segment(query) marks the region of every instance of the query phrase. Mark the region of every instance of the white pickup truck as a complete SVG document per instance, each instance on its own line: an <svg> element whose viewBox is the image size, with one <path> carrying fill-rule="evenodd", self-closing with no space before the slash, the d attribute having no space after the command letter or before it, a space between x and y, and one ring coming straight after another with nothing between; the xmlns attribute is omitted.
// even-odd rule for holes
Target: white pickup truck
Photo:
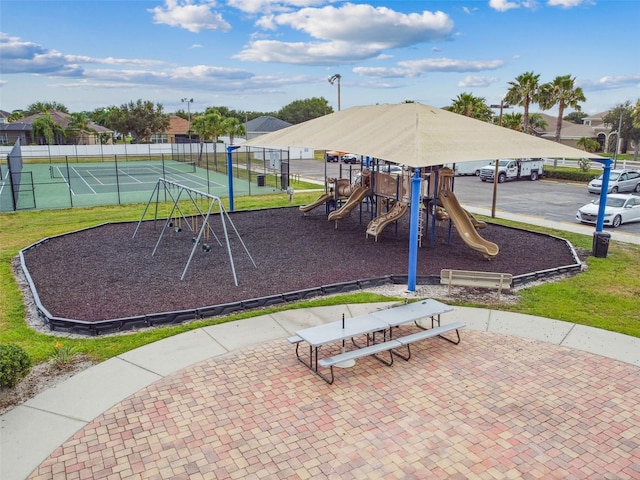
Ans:
<svg viewBox="0 0 640 480"><path fill-rule="evenodd" d="M527 178L533 181L545 176L543 168L544 163L544 159L540 158L522 158L520 159L502 159L498 160L498 182L502 183L508 180ZM480 179L484 182L489 181L493 181L496 170L495 162L483 167L480 171Z"/></svg>

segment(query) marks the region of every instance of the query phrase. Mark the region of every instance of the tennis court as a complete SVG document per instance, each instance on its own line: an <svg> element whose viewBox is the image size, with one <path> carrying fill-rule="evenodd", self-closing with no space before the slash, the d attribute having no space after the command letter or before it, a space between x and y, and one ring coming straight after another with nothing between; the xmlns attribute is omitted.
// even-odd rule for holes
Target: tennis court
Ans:
<svg viewBox="0 0 640 480"><path fill-rule="evenodd" d="M220 198L228 197L228 180L225 163L220 162L205 169L194 162L161 158L157 160L70 162L66 159L44 163L21 163L20 174L10 174L6 164L2 165L0 189L0 211L7 211L27 209L60 208L146 202L160 177ZM270 186L265 181L265 176L253 171L245 165L233 165L233 190L235 195L268 194L280 189L280 185L275 185L275 179L271 179ZM18 190L17 194L12 193L11 178Z"/></svg>

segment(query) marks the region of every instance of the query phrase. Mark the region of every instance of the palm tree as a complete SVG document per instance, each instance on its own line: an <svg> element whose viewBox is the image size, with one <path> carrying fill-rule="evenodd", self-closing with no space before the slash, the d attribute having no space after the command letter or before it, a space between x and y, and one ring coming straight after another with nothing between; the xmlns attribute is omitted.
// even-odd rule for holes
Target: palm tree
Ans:
<svg viewBox="0 0 640 480"><path fill-rule="evenodd" d="M502 126L511 129L518 131L522 131L523 127L523 113L508 113L503 115L503 119Z"/></svg>
<svg viewBox="0 0 640 480"><path fill-rule="evenodd" d="M516 77L515 81L508 82L510 87L505 96L504 100L509 104L521 106L524 108L523 123L523 131L529 134L529 108L532 103L537 103L540 91L540 86L539 81L540 75L530 72L526 72Z"/></svg>
<svg viewBox="0 0 640 480"><path fill-rule="evenodd" d="M233 117L225 118L223 122L224 123L224 132L229 135L230 144L234 144L234 138L237 136L244 136L246 132L244 126L238 119Z"/></svg>
<svg viewBox="0 0 640 480"><path fill-rule="evenodd" d="M90 126L90 121L88 116L84 113L71 113L71 119L67 128L68 135L75 137L76 141L80 139L80 137L84 135L90 131L95 131Z"/></svg>
<svg viewBox="0 0 640 480"><path fill-rule="evenodd" d="M555 136L553 140L560 142L563 117L565 108L570 107L580 111L579 102L585 102L586 98L581 88L575 86L575 79L568 75L557 76L552 82L542 85L539 99L539 103L542 109L546 110L558 105L558 112ZM557 159L555 157L553 169L557 169Z"/></svg>
<svg viewBox="0 0 640 480"><path fill-rule="evenodd" d="M577 146L590 153L594 152L598 149L600 145L597 140L589 137L581 137L577 142Z"/></svg>
<svg viewBox="0 0 640 480"><path fill-rule="evenodd" d="M477 97L470 93L464 92L457 96L457 98L452 100L452 105L445 108L446 110L483 121L490 121L493 115L491 109L486 105L484 97Z"/></svg>
<svg viewBox="0 0 640 480"><path fill-rule="evenodd" d="M530 129L529 133L533 133L535 129L546 130L548 123L541 114L537 113L532 113L529 118L529 129Z"/></svg>
<svg viewBox="0 0 640 480"><path fill-rule="evenodd" d="M32 123L32 135L34 140L39 137L45 139L47 145L51 145L54 144L56 135L62 133L62 127L54 122L53 118L49 112L45 112L43 115L35 119Z"/></svg>
<svg viewBox="0 0 640 480"><path fill-rule="evenodd" d="M200 138L200 153L198 159L199 164L201 161L205 140L213 139L214 143L214 161L217 166L217 144L218 136L224 133L224 117L222 117L216 109L207 109L204 114L200 115L193 120L191 125L192 129Z"/></svg>
<svg viewBox="0 0 640 480"><path fill-rule="evenodd" d="M557 76L552 82L542 85L539 101L540 106L544 110L548 110L558 104L558 114L554 141L560 142L562 123L564 112L567 107L571 107L577 110L580 110L579 102L585 102L586 100L582 89L575 86L575 79L568 75Z"/></svg>

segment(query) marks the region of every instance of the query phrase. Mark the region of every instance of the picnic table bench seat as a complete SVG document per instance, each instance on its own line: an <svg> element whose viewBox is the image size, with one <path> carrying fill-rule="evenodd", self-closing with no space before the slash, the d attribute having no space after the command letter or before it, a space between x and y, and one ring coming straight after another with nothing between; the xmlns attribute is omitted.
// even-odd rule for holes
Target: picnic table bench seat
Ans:
<svg viewBox="0 0 640 480"><path fill-rule="evenodd" d="M396 355L407 361L411 358L410 344L437 336L439 336L448 341L455 344L459 344L460 340L459 329L464 328L466 325L462 322L454 322L424 330L380 343L375 343L364 347L351 350L329 357L318 360L318 366L323 368L330 367L330 379L320 376L331 385L334 381L334 366L349 360L353 360L367 356L372 356L386 365L393 366L393 356ZM443 334L451 331L455 331L457 336L456 340L445 337ZM389 351L389 361L376 355L385 351ZM396 350L401 347L407 347L407 355L401 354Z"/></svg>

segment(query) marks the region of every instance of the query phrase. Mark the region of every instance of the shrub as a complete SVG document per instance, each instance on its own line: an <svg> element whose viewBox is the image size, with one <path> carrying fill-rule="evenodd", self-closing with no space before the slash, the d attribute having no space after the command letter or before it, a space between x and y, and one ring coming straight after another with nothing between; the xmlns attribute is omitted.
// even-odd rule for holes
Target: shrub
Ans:
<svg viewBox="0 0 640 480"><path fill-rule="evenodd" d="M12 388L16 386L22 379L28 375L31 370L32 364L31 360L24 349L19 346L11 344L0 344L0 387L7 387Z"/></svg>

